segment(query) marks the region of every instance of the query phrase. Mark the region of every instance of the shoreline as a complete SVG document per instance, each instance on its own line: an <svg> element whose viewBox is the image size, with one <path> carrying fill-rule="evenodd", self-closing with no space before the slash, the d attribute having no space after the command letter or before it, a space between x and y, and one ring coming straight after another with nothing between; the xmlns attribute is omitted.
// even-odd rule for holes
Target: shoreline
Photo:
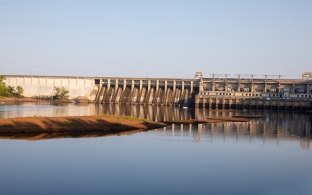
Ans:
<svg viewBox="0 0 312 195"><path fill-rule="evenodd" d="M46 102L48 103L53 101L51 100L45 99L41 99L29 97L0 97L0 104L12 104L29 103L35 103L42 102Z"/></svg>

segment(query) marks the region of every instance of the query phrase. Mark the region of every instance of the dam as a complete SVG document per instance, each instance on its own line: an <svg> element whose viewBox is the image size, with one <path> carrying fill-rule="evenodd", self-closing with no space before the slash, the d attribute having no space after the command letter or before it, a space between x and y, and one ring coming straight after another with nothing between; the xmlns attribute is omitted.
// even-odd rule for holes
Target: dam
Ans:
<svg viewBox="0 0 312 195"><path fill-rule="evenodd" d="M74 99L80 97L84 97L95 103L104 104L127 104L166 105L177 105L183 107L193 107L211 109L248 109L271 110L295 110L302 111L311 110L312 106L312 77L307 76L300 79L285 79L280 77L266 76L263 78L257 78L252 75L246 76L239 75L236 77L220 76L204 77L201 73L197 73L193 79L173 78L140 78L118 77L86 77L64 76L42 76L20 75L4 75L6 84L14 87L19 86L23 87L25 97L52 97L54 87L65 87L69 92L70 99Z"/></svg>

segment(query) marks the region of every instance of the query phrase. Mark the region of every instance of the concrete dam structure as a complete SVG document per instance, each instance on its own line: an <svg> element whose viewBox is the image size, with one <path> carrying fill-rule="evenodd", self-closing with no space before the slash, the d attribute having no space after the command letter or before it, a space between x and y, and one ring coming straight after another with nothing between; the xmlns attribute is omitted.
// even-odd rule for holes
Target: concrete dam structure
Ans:
<svg viewBox="0 0 312 195"><path fill-rule="evenodd" d="M298 79L281 79L280 77L274 78L264 77L266 78L253 78L252 76L249 78L241 78L239 75L238 78L214 78L216 77L208 78L199 78L200 87L198 96L196 96L195 105L203 108L214 109L247 109L270 110L295 110L299 111L308 110L312 110L312 79L308 78Z"/></svg>
<svg viewBox="0 0 312 195"><path fill-rule="evenodd" d="M267 77L263 78L245 77L238 76L237 78L217 77L206 78L200 75L193 79L153 78L133 78L111 77L88 77L58 76L34 76L12 75L4 75L6 84L13 86L20 86L24 88L24 95L28 97L52 97L54 87L64 87L68 90L71 100L80 96L87 97L90 101L101 104L135 104L158 105L178 105L184 107L194 107L212 109L248 109L271 110L312 110L312 78L292 79L271 78Z"/></svg>
<svg viewBox="0 0 312 195"><path fill-rule="evenodd" d="M85 96L91 100L95 98L97 90L95 87L95 79L90 77L85 77L63 76L49 76L27 75L4 75L6 79L5 80L6 85L15 87L19 86L23 87L24 91L24 97L52 97L54 92L54 87L63 87L69 90L69 99L77 98L79 96Z"/></svg>
<svg viewBox="0 0 312 195"><path fill-rule="evenodd" d="M177 105L188 106L192 102L194 102L196 94L198 94L199 87L199 83L192 79L158 79L136 78L106 78L102 79L96 79L95 84L99 86L97 96L96 94L95 102L100 103L119 103L142 104L165 105Z"/></svg>

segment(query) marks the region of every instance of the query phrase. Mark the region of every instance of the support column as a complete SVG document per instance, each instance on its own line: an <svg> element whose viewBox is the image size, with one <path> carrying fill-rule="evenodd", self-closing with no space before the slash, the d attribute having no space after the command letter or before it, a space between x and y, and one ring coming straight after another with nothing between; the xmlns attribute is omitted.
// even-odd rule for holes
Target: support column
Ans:
<svg viewBox="0 0 312 195"><path fill-rule="evenodd" d="M250 91L253 92L254 92L254 75L251 75L252 79L251 77L251 84Z"/></svg>
<svg viewBox="0 0 312 195"><path fill-rule="evenodd" d="M126 79L124 79L123 82L123 92L126 88Z"/></svg>
<svg viewBox="0 0 312 195"><path fill-rule="evenodd" d="M115 90L116 92L118 88L118 84L119 80L117 78L115 81Z"/></svg>
<svg viewBox="0 0 312 195"><path fill-rule="evenodd" d="M98 91L95 98L95 103L99 103L99 101L101 97L101 94L103 97L102 93L103 87L103 83L102 85L103 82L101 78L99 81ZM53 79L53 87L55 84L54 83L55 81L54 80L56 79Z"/></svg>
<svg viewBox="0 0 312 195"><path fill-rule="evenodd" d="M224 91L227 91L228 87L228 84L227 77L224 82Z"/></svg>
<svg viewBox="0 0 312 195"><path fill-rule="evenodd" d="M99 79L99 88L103 87L103 79Z"/></svg>
<svg viewBox="0 0 312 195"><path fill-rule="evenodd" d="M254 84L252 80L251 85L251 92L254 92Z"/></svg>
<svg viewBox="0 0 312 195"><path fill-rule="evenodd" d="M239 74L238 77L237 90L235 91L240 92L241 84L241 77Z"/></svg>
<svg viewBox="0 0 312 195"><path fill-rule="evenodd" d="M204 95L202 98L202 108L205 109L206 107L206 99Z"/></svg>
<svg viewBox="0 0 312 195"><path fill-rule="evenodd" d="M107 90L111 89L110 88L110 79L107 79Z"/></svg>
<svg viewBox="0 0 312 195"><path fill-rule="evenodd" d="M166 79L164 82L164 87L166 93L167 91L167 87L168 81Z"/></svg>
<svg viewBox="0 0 312 195"><path fill-rule="evenodd" d="M131 80L131 91L135 90L134 89L134 80Z"/></svg>
<svg viewBox="0 0 312 195"><path fill-rule="evenodd" d="M173 91L177 90L176 89L176 80L174 80L173 83Z"/></svg>
<svg viewBox="0 0 312 195"><path fill-rule="evenodd" d="M156 80L156 93L159 89L159 80Z"/></svg>
<svg viewBox="0 0 312 195"><path fill-rule="evenodd" d="M151 80L146 81L148 82L148 87L147 85L148 93L150 91L151 87Z"/></svg>
<svg viewBox="0 0 312 195"><path fill-rule="evenodd" d="M191 81L190 92L192 95L194 87L194 83L195 82Z"/></svg>
<svg viewBox="0 0 312 195"><path fill-rule="evenodd" d="M185 84L183 80L182 82L182 93L183 95L185 88Z"/></svg>
<svg viewBox="0 0 312 195"><path fill-rule="evenodd" d="M143 81L141 79L139 82L139 91L141 91L143 86Z"/></svg>
<svg viewBox="0 0 312 195"><path fill-rule="evenodd" d="M215 91L215 83L216 82L212 81L212 91Z"/></svg>
<svg viewBox="0 0 312 195"><path fill-rule="evenodd" d="M295 84L293 82L292 87L291 93L295 93Z"/></svg>

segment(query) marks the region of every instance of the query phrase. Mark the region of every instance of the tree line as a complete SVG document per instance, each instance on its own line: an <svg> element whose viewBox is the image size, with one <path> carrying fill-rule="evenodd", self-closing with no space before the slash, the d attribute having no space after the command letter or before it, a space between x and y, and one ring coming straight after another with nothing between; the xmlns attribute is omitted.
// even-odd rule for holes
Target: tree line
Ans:
<svg viewBox="0 0 312 195"><path fill-rule="evenodd" d="M0 76L0 97L23 97L23 93L24 91L22 87L20 86L15 87L17 88L10 86L6 86L6 83L4 81L6 78L4 76Z"/></svg>

